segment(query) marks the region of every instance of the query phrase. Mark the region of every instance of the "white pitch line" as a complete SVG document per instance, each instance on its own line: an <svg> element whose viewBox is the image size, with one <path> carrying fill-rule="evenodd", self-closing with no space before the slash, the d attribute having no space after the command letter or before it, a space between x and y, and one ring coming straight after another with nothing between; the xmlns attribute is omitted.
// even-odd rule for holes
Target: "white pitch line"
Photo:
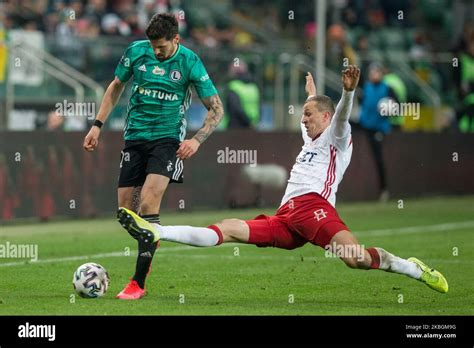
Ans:
<svg viewBox="0 0 474 348"><path fill-rule="evenodd" d="M70 257L51 259L42 260L27 262L29 261L5 263L0 264L0 267L7 267L45 263L64 262L83 260L117 257L127 257L121 252L112 252L110 253L105 253L87 256L88 255L82 256ZM213 258L228 259L235 259L239 258L238 256L228 255L216 255L180 254L178 258L203 259ZM273 259L277 258L292 261L300 259L300 257L292 256L283 256L261 255L247 255L244 259L259 259L257 260ZM176 255L168 253L162 253L168 251L176 251L169 249L163 249L157 254L159 258L166 257L176 257ZM308 261L314 260L316 257L305 257L304 259ZM132 252L128 257L136 256L136 252Z"/></svg>
<svg viewBox="0 0 474 348"><path fill-rule="evenodd" d="M69 257L55 258L33 261L27 261L29 260L14 262L4 263L0 263L0 267L8 267L22 265L29 265L49 263L60 262L64 262L82 260L86 260L91 258L95 258L112 257L124 256L124 252L113 252L109 253L105 253L92 255L74 256Z"/></svg>
<svg viewBox="0 0 474 348"><path fill-rule="evenodd" d="M115 257L127 257L123 251L119 252L101 253L98 254L66 257L59 258L41 259L35 261L30 261L26 260L6 263L0 263L0 267L6 267L26 265L42 264L46 263L65 262L83 260L102 258ZM170 252L192 250L202 249L201 248L190 246L176 246L178 247L160 248L159 251L160 254ZM228 243L219 247L231 247L237 244L235 243ZM136 256L136 252L130 252L130 256Z"/></svg>
<svg viewBox="0 0 474 348"><path fill-rule="evenodd" d="M396 234L404 234L425 233L430 232L449 231L457 229L469 228L474 227L474 220L458 222L440 224L432 225L418 226L406 227L387 229L381 229L365 231L355 232L357 234L361 234L373 236L384 236Z"/></svg>
<svg viewBox="0 0 474 348"><path fill-rule="evenodd" d="M388 229L381 229L355 232L356 234L360 234L374 236L383 236L397 234L409 234L444 231L450 231L458 229L474 227L474 220L469 221L457 222L433 225L417 226ZM25 265L43 264L45 263L64 262L113 257L125 257L124 251L118 252L102 253L91 255L73 256L67 257L46 259L34 261L21 261L5 263L0 263L0 267L9 267ZM204 248L196 247L183 245L183 246L160 248L159 254L178 251L206 249ZM238 246L241 247L250 246L247 244L233 243L230 243L219 246L219 248L232 247ZM202 258L205 257L228 257L225 255L187 255L186 257ZM257 256L257 258L273 258L273 256ZM298 257L287 257L290 259L298 259ZM227 258L233 258L236 256L230 256ZM130 256L135 255L133 251ZM181 257L185 255L180 255Z"/></svg>
<svg viewBox="0 0 474 348"><path fill-rule="evenodd" d="M30 264L44 263L63 262L94 259L116 257L125 257L123 252L112 252L110 253L106 253L90 255L41 260L34 262L13 262L0 264L0 267L8 267L25 265ZM261 255L247 255L241 259L250 260L275 260L273 259L292 261L297 261L301 260L301 256ZM180 259L186 258L189 259L206 259L213 258L238 260L241 257L230 255L213 255L183 254L179 254ZM444 259L430 259L429 262L432 263L473 264L474 260L464 260L454 259L450 260ZM334 257L324 257L308 256L303 258L305 262L315 261L316 262L338 260ZM160 250L158 256L159 258L166 257L176 257L176 255L171 253L165 253L168 251L176 251L173 249L182 249L178 247L179 248L171 248ZM129 255L132 256L136 256L135 251ZM196 249L193 246L189 248Z"/></svg>

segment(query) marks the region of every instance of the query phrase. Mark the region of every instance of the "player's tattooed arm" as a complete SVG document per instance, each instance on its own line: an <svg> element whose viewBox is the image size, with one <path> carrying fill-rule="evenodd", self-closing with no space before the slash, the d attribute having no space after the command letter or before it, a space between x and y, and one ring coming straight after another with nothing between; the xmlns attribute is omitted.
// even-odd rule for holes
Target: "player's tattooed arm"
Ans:
<svg viewBox="0 0 474 348"><path fill-rule="evenodd" d="M203 126L193 137L201 144L210 136L217 127L221 121L224 115L224 111L222 102L218 94L202 99L202 102L207 109L208 113Z"/></svg>
<svg viewBox="0 0 474 348"><path fill-rule="evenodd" d="M193 138L185 140L181 143L177 153L178 158L184 160L189 158L194 155L197 151L199 147L209 136L217 127L221 121L223 117L224 113L222 102L217 94L201 100L208 110L208 113L203 126L196 134Z"/></svg>

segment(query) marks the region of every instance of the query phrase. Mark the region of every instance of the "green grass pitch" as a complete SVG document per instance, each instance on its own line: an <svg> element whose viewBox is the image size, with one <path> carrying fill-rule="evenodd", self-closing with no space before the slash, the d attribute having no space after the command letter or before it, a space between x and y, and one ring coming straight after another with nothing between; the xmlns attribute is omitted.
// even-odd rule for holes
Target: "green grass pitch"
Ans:
<svg viewBox="0 0 474 348"><path fill-rule="evenodd" d="M474 315L473 273L474 257L474 196L460 197L443 197L403 201L403 208L399 209L399 202L339 204L338 210L342 218L365 246L380 246L403 258L415 256L441 271L447 278L450 288L447 294L437 293L421 283L401 275L372 270L366 271L349 269L338 259L325 257L323 249L308 244L302 248L290 251L239 244L229 244L214 248L196 248L164 242L155 257L152 272L147 283L148 296L139 301L121 301L114 298L133 274L136 255L136 243L114 219L79 220L62 222L0 226L0 243L39 244L39 262L29 263L21 259L0 259L0 315L286 315ZM111 280L109 291L100 299L85 299L73 297L72 276L76 267L85 262L98 262L108 270ZM274 210L235 210L228 211L164 213L161 220L166 224L176 224L204 226L226 217L252 218L260 213L272 214Z"/></svg>

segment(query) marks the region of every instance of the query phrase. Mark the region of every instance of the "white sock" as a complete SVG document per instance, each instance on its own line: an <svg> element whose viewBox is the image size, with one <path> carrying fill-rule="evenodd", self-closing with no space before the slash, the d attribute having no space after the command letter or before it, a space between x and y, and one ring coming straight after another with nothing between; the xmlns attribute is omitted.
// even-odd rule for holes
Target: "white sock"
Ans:
<svg viewBox="0 0 474 348"><path fill-rule="evenodd" d="M380 264L379 268L388 272L392 272L406 275L415 279L420 279L422 274L422 270L414 263L401 258L394 255L381 248L374 248L378 251L380 258Z"/></svg>
<svg viewBox="0 0 474 348"><path fill-rule="evenodd" d="M214 246L219 243L219 236L216 231L212 229L203 227L183 226L163 226L156 224L152 224L159 231L161 240L170 241L195 246L201 247Z"/></svg>

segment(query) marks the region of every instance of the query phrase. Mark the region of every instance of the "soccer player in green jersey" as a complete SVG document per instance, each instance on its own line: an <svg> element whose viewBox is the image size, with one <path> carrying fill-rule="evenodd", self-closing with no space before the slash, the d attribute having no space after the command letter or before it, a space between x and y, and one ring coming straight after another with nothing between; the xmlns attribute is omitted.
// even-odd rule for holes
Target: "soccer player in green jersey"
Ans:
<svg viewBox="0 0 474 348"><path fill-rule="evenodd" d="M123 92L126 83L133 77L130 97L124 131L125 146L121 154L120 173L118 184L118 206L134 210L143 218L152 223L159 223L159 214L162 197L169 183L174 182L181 183L183 174L183 161L194 155L200 146L215 129L223 117L224 112L221 100L200 58L192 51L179 43L178 22L172 14L156 14L150 21L146 30L147 40L133 41L125 51L115 71L115 78L106 90L94 124L85 138L83 146L85 150L92 151L97 147L100 134L100 129ZM129 231L132 236L138 240L138 255L135 274L124 290L116 296L121 299L139 299L145 295L145 280L158 244L151 243L139 234ZM191 85L193 85L200 99L208 111L203 127L190 139L184 140L186 128L185 112L191 103ZM134 191L141 187L139 208L134 207Z"/></svg>

